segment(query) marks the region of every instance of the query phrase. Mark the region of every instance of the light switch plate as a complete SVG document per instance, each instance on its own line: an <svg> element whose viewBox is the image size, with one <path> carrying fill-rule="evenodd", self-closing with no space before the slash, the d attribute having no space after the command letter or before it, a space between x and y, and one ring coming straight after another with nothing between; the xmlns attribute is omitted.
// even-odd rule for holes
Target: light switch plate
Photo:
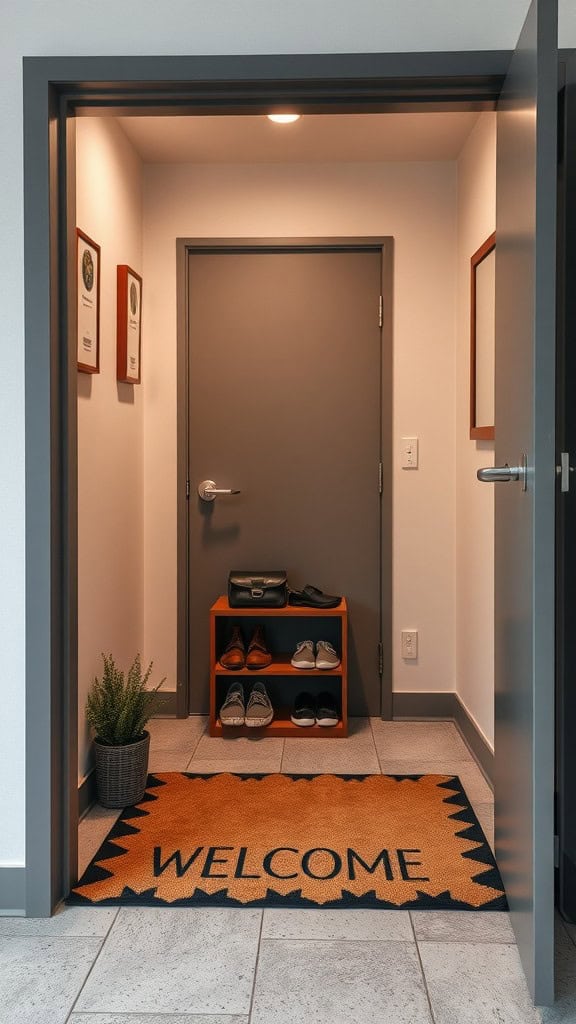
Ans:
<svg viewBox="0 0 576 1024"><path fill-rule="evenodd" d="M419 445L418 438L414 437L402 437L402 462L401 464L403 469L418 469L419 457Z"/></svg>
<svg viewBox="0 0 576 1024"><path fill-rule="evenodd" d="M402 650L402 657L406 660L416 660L418 657L418 630L402 630L401 636Z"/></svg>

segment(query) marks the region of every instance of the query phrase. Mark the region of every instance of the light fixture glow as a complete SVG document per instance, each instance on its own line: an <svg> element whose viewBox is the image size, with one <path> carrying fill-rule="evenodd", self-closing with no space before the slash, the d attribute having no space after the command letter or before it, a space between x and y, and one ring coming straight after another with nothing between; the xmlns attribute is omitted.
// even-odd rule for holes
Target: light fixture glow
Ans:
<svg viewBox="0 0 576 1024"><path fill-rule="evenodd" d="M301 115L297 113L274 113L267 115L268 119L275 123L282 124L288 124L293 123L300 119Z"/></svg>

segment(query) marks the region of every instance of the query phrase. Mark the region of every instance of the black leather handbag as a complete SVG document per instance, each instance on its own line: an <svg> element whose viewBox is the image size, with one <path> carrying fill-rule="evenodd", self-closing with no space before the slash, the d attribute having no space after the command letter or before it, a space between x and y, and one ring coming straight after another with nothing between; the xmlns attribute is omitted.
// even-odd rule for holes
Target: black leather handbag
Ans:
<svg viewBox="0 0 576 1024"><path fill-rule="evenodd" d="M245 571L231 571L228 580L228 599L230 607L237 608L279 608L284 607L287 603L288 592L286 571L278 571L259 572Z"/></svg>

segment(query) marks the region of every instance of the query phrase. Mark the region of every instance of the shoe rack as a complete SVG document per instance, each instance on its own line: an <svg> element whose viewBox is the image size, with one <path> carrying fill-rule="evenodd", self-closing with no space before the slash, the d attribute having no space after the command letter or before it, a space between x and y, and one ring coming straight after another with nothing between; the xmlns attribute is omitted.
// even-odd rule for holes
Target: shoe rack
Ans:
<svg viewBox="0 0 576 1024"><path fill-rule="evenodd" d="M346 737L348 733L347 710L347 607L345 598L334 609L321 609L287 606L277 609L231 608L226 596L221 596L210 609L210 704L209 731L211 736L247 736L256 737L265 735L283 737ZM219 720L219 709L230 683L238 678L242 681L248 695L250 683L263 679L274 708L274 720L265 728L241 727L223 727ZM272 654L272 663L264 669L255 670L244 668L238 671L226 670L218 662L228 635L227 628L231 621L241 623L247 643L254 627L260 623L264 626L268 648ZM336 696L341 710L341 719L335 727L301 727L293 724L290 717L293 698L302 690L308 690L315 695L327 689ZM341 662L335 670L300 670L290 664L297 640L309 639L328 639L339 651Z"/></svg>

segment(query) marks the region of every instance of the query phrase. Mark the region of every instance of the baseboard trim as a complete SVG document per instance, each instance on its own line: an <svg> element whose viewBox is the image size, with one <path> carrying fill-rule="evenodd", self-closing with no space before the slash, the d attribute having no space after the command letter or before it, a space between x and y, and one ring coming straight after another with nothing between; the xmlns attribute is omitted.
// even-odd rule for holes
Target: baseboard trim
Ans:
<svg viewBox="0 0 576 1024"><path fill-rule="evenodd" d="M94 804L97 799L96 776L95 769L92 769L83 779L78 788L78 810L79 820L81 820Z"/></svg>
<svg viewBox="0 0 576 1024"><path fill-rule="evenodd" d="M455 716L455 702L456 694L452 692L394 692L393 697L393 719L422 720L436 719L441 720L453 720Z"/></svg>
<svg viewBox="0 0 576 1024"><path fill-rule="evenodd" d="M465 741L471 750L491 785L494 781L494 753L458 694L455 694L456 704L454 719Z"/></svg>
<svg viewBox="0 0 576 1024"><path fill-rule="evenodd" d="M176 691L163 691L162 690L158 691L159 698L162 699L157 711L153 715L154 718L176 717L177 713L177 696Z"/></svg>
<svg viewBox="0 0 576 1024"><path fill-rule="evenodd" d="M26 896L25 873L25 867L21 866L10 867L0 866L0 916L25 916Z"/></svg>
<svg viewBox="0 0 576 1024"><path fill-rule="evenodd" d="M455 722L464 740L478 762L488 780L492 785L494 776L494 754L458 695L454 692L395 692L393 696L393 718L397 720L446 720Z"/></svg>

